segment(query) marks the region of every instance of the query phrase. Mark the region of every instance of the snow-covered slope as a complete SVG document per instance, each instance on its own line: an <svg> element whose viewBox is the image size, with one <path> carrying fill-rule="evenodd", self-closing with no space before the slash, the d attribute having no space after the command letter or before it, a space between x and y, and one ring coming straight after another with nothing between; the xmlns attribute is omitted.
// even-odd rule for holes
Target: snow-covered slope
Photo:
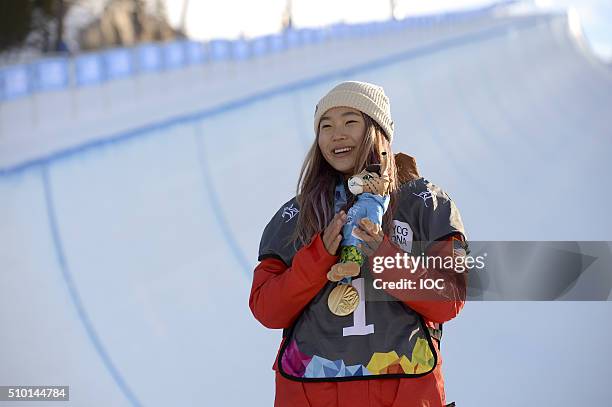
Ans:
<svg viewBox="0 0 612 407"><path fill-rule="evenodd" d="M248 310L248 295L261 231L274 212L293 195L299 168L312 138L312 116L316 101L336 82L350 78L383 84L391 100L396 129L395 150L414 155L424 176L444 188L459 206L470 240L612 240L612 218L609 214L610 185L612 74L586 55L568 31L566 17L542 15L476 19L467 23L384 33L374 37L315 45L249 61L220 63L128 79L94 87L42 94L0 104L0 324L0 384L70 385L72 406L207 406L272 405L274 378L271 368L282 333L259 326ZM467 406L574 405L604 405L612 396L608 378L612 375L609 321L612 307L608 302L486 303L469 301L459 318L447 324L442 347L448 399Z"/></svg>

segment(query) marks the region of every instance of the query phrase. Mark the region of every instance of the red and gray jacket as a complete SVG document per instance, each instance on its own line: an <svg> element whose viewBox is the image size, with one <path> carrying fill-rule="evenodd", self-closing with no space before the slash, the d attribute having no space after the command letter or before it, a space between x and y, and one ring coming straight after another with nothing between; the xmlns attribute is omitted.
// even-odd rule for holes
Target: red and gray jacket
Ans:
<svg viewBox="0 0 612 407"><path fill-rule="evenodd" d="M306 382L331 382L362 381L380 378L415 379L429 376L440 379L438 346L433 341L442 323L456 316L463 306L465 295L465 275L441 270L423 268L414 272L407 270L387 270L380 275L371 273L366 262L358 279L352 280L360 292L363 302L353 314L343 317L333 315L327 307L327 297L336 284L327 280L326 273L338 259L326 252L319 235L315 235L308 246L300 247L289 239L295 226L299 207L293 198L280 208L266 227L261 240L259 258L260 262L255 271L250 300L251 309L256 318L268 328L284 328L284 337L274 367L284 379ZM465 233L458 209L446 193L423 178L417 178L403 184L399 191L399 202L396 206L392 236L386 237L374 256L392 256L405 253L435 255L452 255L458 241L465 245ZM421 297L413 292L406 296L406 290L375 290L372 285L373 278L382 278L386 281L417 280L424 277L433 279L444 278L445 288Z"/></svg>

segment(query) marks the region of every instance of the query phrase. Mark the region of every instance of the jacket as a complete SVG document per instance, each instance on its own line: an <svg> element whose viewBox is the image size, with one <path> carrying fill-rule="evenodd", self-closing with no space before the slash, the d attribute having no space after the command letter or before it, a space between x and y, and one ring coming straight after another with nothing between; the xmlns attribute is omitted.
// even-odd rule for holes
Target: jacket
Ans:
<svg viewBox="0 0 612 407"><path fill-rule="evenodd" d="M267 328L291 328L302 312L327 283L326 273L339 258L329 254L325 248L320 235L316 234L311 240L310 244L299 249L290 261L274 257L263 257L255 270L249 303L254 316ZM275 406L349 406L353 407L368 406L445 406L444 383L441 371L442 359L439 352L439 343L434 341L437 363L433 371L422 377L402 379L391 378L376 380L364 380L344 382L328 382L306 383L287 379L278 373L278 354L273 367L276 372L276 391ZM431 298L431 292L427 298L402 298L402 290L385 290L422 316L427 326L434 328L458 315L464 304L465 294L465 275L453 273L451 282L444 270L422 269L415 273L401 270L394 270L381 276L386 280L401 279L417 279L425 276L432 279L445 278L447 283L443 291L438 292L439 298ZM452 232L427 245L426 255L452 255L456 239L464 240L464 234L451 228ZM374 256L393 256L404 253L401 247L386 236ZM418 174L414 165L414 174Z"/></svg>

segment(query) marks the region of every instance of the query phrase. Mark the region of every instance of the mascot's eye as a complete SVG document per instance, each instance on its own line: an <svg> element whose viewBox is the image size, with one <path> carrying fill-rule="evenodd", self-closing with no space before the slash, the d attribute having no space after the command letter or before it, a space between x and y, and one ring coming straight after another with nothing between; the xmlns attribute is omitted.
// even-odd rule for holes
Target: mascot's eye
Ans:
<svg viewBox="0 0 612 407"><path fill-rule="evenodd" d="M364 175L363 179L366 180L373 178L369 175Z"/></svg>

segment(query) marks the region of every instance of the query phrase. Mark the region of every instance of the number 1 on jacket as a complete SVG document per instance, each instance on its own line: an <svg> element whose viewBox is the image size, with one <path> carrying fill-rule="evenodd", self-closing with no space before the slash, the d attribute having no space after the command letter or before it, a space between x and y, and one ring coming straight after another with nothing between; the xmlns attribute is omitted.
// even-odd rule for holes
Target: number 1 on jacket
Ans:
<svg viewBox="0 0 612 407"><path fill-rule="evenodd" d="M353 326L343 328L343 336L365 335L374 334L374 325L372 324L366 325L365 303L364 286L364 278L359 278L352 280L351 284L357 291L359 295L359 303L353 314L354 323Z"/></svg>

